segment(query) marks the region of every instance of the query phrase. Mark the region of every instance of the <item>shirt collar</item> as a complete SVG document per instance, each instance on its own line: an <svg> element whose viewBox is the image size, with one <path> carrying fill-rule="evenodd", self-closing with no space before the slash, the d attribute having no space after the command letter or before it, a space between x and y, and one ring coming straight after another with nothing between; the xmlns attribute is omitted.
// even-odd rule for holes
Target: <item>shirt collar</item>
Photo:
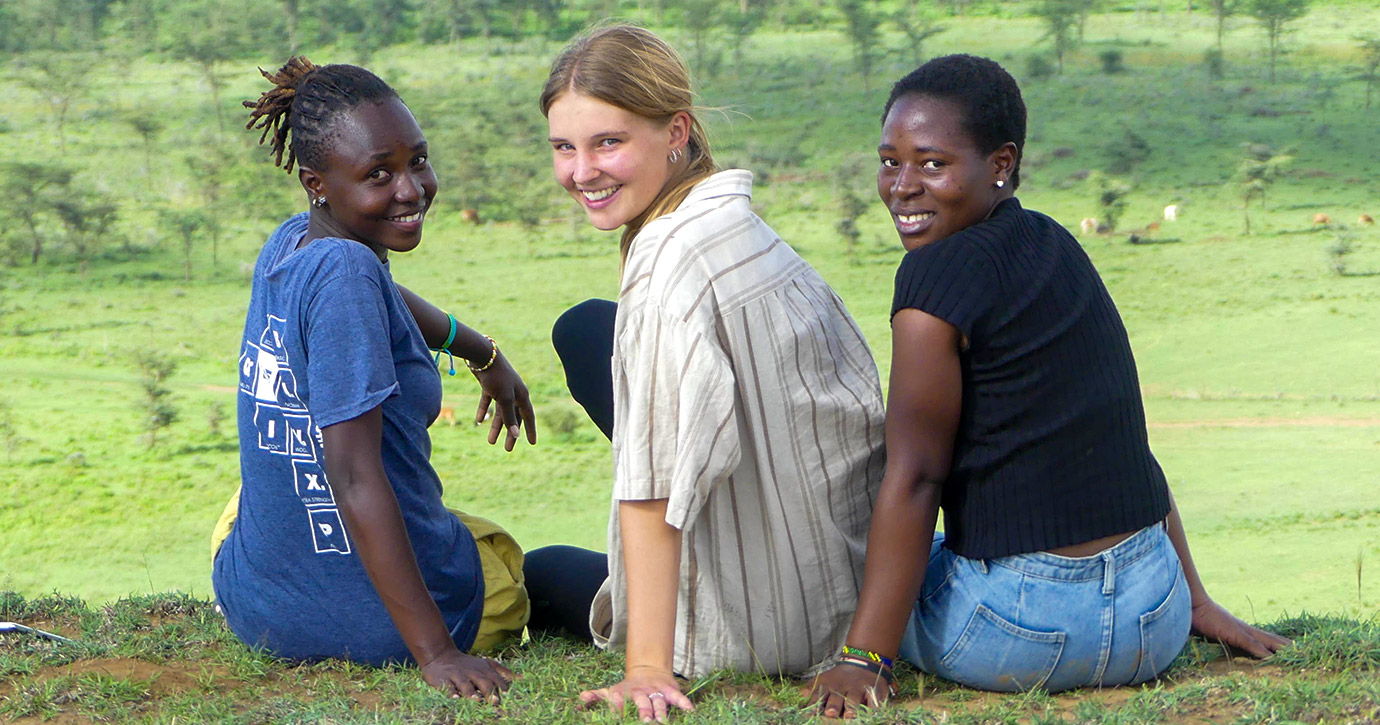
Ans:
<svg viewBox="0 0 1380 725"><path fill-rule="evenodd" d="M736 195L751 198L753 176L750 171L739 169L731 169L718 172L695 185L687 195L681 206L683 208L689 205L703 201L720 197Z"/></svg>

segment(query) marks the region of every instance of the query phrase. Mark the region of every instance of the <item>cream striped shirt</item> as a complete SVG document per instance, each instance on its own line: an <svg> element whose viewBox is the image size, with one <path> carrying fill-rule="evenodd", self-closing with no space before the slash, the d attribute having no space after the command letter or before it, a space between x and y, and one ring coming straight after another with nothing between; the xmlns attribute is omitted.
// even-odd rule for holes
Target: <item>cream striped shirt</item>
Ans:
<svg viewBox="0 0 1380 725"><path fill-rule="evenodd" d="M613 360L615 481L609 531L609 578L594 601L590 624L597 644L621 649L626 642L627 614L618 502L667 498L667 522L684 531L673 668L684 676L700 676L718 668L799 674L828 659L841 646L861 589L865 540L884 463L883 402L876 367L862 335L833 289L750 209L751 173L723 171L698 184L677 210L648 224L635 239L626 261L616 319Z"/></svg>

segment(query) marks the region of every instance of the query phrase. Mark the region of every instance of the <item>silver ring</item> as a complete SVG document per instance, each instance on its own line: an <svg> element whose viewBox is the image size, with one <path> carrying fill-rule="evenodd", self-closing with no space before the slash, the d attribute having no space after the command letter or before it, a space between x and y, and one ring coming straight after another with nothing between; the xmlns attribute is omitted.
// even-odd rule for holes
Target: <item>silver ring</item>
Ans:
<svg viewBox="0 0 1380 725"><path fill-rule="evenodd" d="M656 697L660 697L664 698L666 696L662 693L658 692L655 692L648 695L649 698Z"/></svg>

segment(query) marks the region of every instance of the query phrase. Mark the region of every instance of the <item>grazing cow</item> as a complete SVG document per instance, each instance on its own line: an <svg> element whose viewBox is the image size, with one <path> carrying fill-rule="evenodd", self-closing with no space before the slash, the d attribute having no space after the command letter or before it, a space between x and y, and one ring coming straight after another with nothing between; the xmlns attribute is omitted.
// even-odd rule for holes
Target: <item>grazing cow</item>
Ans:
<svg viewBox="0 0 1380 725"><path fill-rule="evenodd" d="M1330 225L1332 221L1329 215L1325 213L1319 212L1314 215L1313 220L1313 225Z"/></svg>
<svg viewBox="0 0 1380 725"><path fill-rule="evenodd" d="M1097 219L1093 218L1083 218L1080 223L1080 229L1082 234L1090 234L1096 231L1099 225Z"/></svg>
<svg viewBox="0 0 1380 725"><path fill-rule="evenodd" d="M1368 214L1361 214L1358 219L1358 224L1363 225L1372 225L1375 223L1373 217Z"/></svg>
<svg viewBox="0 0 1380 725"><path fill-rule="evenodd" d="M1152 222L1147 225L1146 230L1148 232L1152 232L1157 231L1160 227L1160 222Z"/></svg>
<svg viewBox="0 0 1380 725"><path fill-rule="evenodd" d="M1180 206L1176 204L1172 204L1165 207L1163 213L1165 221L1171 221L1169 222L1177 221L1180 210Z"/></svg>
<svg viewBox="0 0 1380 725"><path fill-rule="evenodd" d="M454 410L452 407L442 407L437 420L440 421L445 420L448 425L452 426L456 425Z"/></svg>
<svg viewBox="0 0 1380 725"><path fill-rule="evenodd" d="M461 214L462 220L469 223L478 224L480 221L479 212L475 209L462 209Z"/></svg>

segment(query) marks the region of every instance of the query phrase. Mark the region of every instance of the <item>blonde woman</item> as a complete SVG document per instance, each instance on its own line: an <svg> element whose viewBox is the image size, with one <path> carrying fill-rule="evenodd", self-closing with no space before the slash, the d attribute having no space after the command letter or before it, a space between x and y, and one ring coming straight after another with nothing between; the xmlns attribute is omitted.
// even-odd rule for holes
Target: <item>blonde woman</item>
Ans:
<svg viewBox="0 0 1380 725"><path fill-rule="evenodd" d="M612 440L615 460L607 577L588 608L590 632L599 646L626 649L625 679L612 686L581 693L586 704L606 703L617 711L631 698L642 717L663 720L671 707L693 709L674 676L696 677L721 668L782 674L806 673L838 652L860 589L865 536L882 468L883 404L874 361L858 328L829 284L750 209L752 174L743 170L718 170L695 109L687 69L671 47L644 29L613 25L578 38L555 61L540 100L548 121L555 176L597 228L623 230L619 301L584 302L559 319L553 337L573 394ZM561 592L532 576L540 556L528 566L536 626Z"/></svg>

